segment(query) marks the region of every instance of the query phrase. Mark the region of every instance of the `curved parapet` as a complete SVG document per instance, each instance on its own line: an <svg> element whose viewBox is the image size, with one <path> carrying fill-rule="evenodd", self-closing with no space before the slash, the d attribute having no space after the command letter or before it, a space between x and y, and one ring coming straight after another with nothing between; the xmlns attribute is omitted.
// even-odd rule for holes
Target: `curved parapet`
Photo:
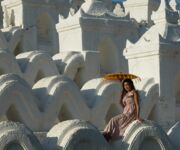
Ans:
<svg viewBox="0 0 180 150"><path fill-rule="evenodd" d="M58 75L59 73L55 63L53 61L50 56L43 52L39 51L33 51L19 54L16 58L12 55L13 54L5 49L4 50L0 50L0 75L5 74L11 73L16 74L24 78L31 86L36 82L42 78L45 77L54 75Z"/></svg>
<svg viewBox="0 0 180 150"><path fill-rule="evenodd" d="M36 95L38 98L40 102L41 108L45 116L44 128L48 129L54 125L55 121L58 122L70 119L78 118L81 119L89 119L90 110L85 103L84 99L81 95L79 89L75 83L71 80L68 78L64 76L53 76L51 77L42 79L33 86L33 91Z"/></svg>
<svg viewBox="0 0 180 150"><path fill-rule="evenodd" d="M16 56L17 63L18 63L24 77L29 84L32 85L42 78L45 77L62 74L66 76L75 81L78 86L82 86L87 80L91 79L97 75L97 67L93 67L96 69L93 69L88 65L92 62L89 62L91 57L93 57L97 55L96 53L91 52L85 52L82 54L78 52L72 52L74 51L68 52L62 52L58 54L54 55L51 59L51 56L46 53L42 51L32 51L30 52L22 53Z"/></svg>
<svg viewBox="0 0 180 150"><path fill-rule="evenodd" d="M75 81L78 86L81 87L88 81L94 78L100 77L99 76L99 64L100 66L99 59L99 53L94 51L85 51L81 52L73 51L63 51L58 54L54 55L53 58L54 62L55 62L60 73L65 75L71 79Z"/></svg>
<svg viewBox="0 0 180 150"><path fill-rule="evenodd" d="M23 29L22 29L18 27L9 27L11 28L6 28L2 29L2 31L0 33L0 47L4 49L8 49L10 51L14 54L17 55L16 49L19 43L22 41Z"/></svg>
<svg viewBox="0 0 180 150"><path fill-rule="evenodd" d="M74 51L73 51L69 51L65 52L61 52L53 56L53 59L56 63L60 72L61 72L61 75L64 71L65 73L66 67L68 64L67 62L71 62L72 58L76 57L74 56L78 56L82 53Z"/></svg>
<svg viewBox="0 0 180 150"><path fill-rule="evenodd" d="M48 54L46 52L40 51L35 51L25 52L20 54L15 57L12 53L5 49L0 51L0 74L4 74L11 73L17 74L22 77L32 86L38 81L43 78L55 75L63 74L76 82L76 84L80 87L86 82L90 79L96 77L97 73L97 67L93 67L93 69L88 65L92 63L91 61L90 61L92 57L94 57L98 54L91 52L85 52L82 54L78 52L72 52L62 53L56 54L53 58Z"/></svg>
<svg viewBox="0 0 180 150"><path fill-rule="evenodd" d="M41 145L35 136L34 136L32 131L24 126L24 125L18 123L12 122L1 122L0 125L0 149L3 150L16 150L14 149L23 150L42 150L42 146Z"/></svg>
<svg viewBox="0 0 180 150"><path fill-rule="evenodd" d="M72 52L62 52L53 56L53 59L56 63L58 67L58 70L62 73L60 74L64 74L71 79L74 79L79 69L81 69L84 65L84 60L82 54L78 52L70 51Z"/></svg>
<svg viewBox="0 0 180 150"><path fill-rule="evenodd" d="M0 50L0 75L10 73L14 73L20 75L18 76L22 76L21 72L17 63L13 55L9 52L5 50Z"/></svg>
<svg viewBox="0 0 180 150"><path fill-rule="evenodd" d="M33 87L33 91L30 87L25 81L16 75L8 74L10 75L4 75L0 77L0 108L0 114L1 120L9 120L22 122L35 131L40 131L49 130L55 123L63 121L68 119L79 118L84 119L89 118L90 111L84 102L83 98L80 93L78 88L73 81L65 77L57 76L42 79Z"/></svg>
<svg viewBox="0 0 180 150"><path fill-rule="evenodd" d="M0 29L0 48L3 49L7 49L8 48L6 39L2 31Z"/></svg>
<svg viewBox="0 0 180 150"><path fill-rule="evenodd" d="M64 62L67 64L65 68L64 69L64 75L65 75L72 79L75 79L77 72L78 74L79 69L80 69L84 66L84 62L85 63L82 55L80 54L75 54L77 55L73 55L67 60Z"/></svg>
<svg viewBox="0 0 180 150"><path fill-rule="evenodd" d="M18 27L16 27L12 28L9 32L11 33L11 39L8 45L9 50L11 50L11 52L15 55L16 55L21 52L22 52L19 48L18 52L16 49L19 43L22 42L23 32L24 32L23 29L22 29Z"/></svg>
<svg viewBox="0 0 180 150"><path fill-rule="evenodd" d="M86 102L91 109L92 109L91 114L91 122L97 126L102 129L105 123L107 123L110 119L113 116L119 113L121 109L120 105L119 104L119 99L121 90L121 86L119 82L117 81L111 81L103 80L102 78L99 78L88 81L81 89L81 92L84 97L86 98Z"/></svg>
<svg viewBox="0 0 180 150"><path fill-rule="evenodd" d="M87 120L94 124L101 130L111 117L120 113L121 109L119 104L119 100L121 88L119 82L113 81L107 81L100 79L95 79L91 80L85 84L80 91L78 86L72 80L64 76L53 76L44 78L37 82L32 88L21 78L16 75L11 74L7 75L2 75L0 78L0 120L4 120L18 121L23 123L34 131L47 131L55 124L63 121L77 118Z"/></svg>
<svg viewBox="0 0 180 150"><path fill-rule="evenodd" d="M129 125L124 134L124 138L121 140L115 141L111 144L114 150L119 150L120 146L122 150L152 150L150 149L157 150L173 150L173 148L170 141L168 137L161 127L155 123L150 121L145 121L142 123L137 122L139 121L135 121Z"/></svg>
<svg viewBox="0 0 180 150"><path fill-rule="evenodd" d="M48 150L52 150L56 149L61 150L61 149L66 150L85 150L83 149L90 150L109 150L110 148L109 144L107 143L101 134L97 129L97 128L88 122L87 121L75 120L68 120L70 121L65 121L56 125L48 132L47 137L47 138L44 143L44 148Z"/></svg>
<svg viewBox="0 0 180 150"><path fill-rule="evenodd" d="M74 82L70 79L64 76L55 76L44 78L42 79L33 86L33 89L22 79L16 75L10 74L8 75L2 75L0 78L0 114L0 120L9 120L22 122L34 131L46 131L50 129L54 124L62 121L76 118L88 120L90 121L98 127L102 128L108 115L112 115L115 110L119 110L115 106L118 101L119 95L116 94L119 92L119 84L112 82L105 81L99 80L98 84L94 88L96 94L92 97L91 101L93 105L88 104L87 96L90 95L91 90L84 87L81 91ZM110 107L113 103L114 107Z"/></svg>
<svg viewBox="0 0 180 150"><path fill-rule="evenodd" d="M30 51L32 52L28 52L20 54L16 57L18 63L24 75L24 77L26 80L31 86L36 82L41 79L41 78L50 76L54 75L58 75L59 73L55 64L51 58L49 54L48 56L47 53L40 51Z"/></svg>
<svg viewBox="0 0 180 150"><path fill-rule="evenodd" d="M159 98L159 85L157 84L153 84L155 85L152 85L148 91L145 96L145 98L146 99L142 100L141 105L141 115L143 118L147 118L151 115L150 114L155 106L158 102Z"/></svg>
<svg viewBox="0 0 180 150"><path fill-rule="evenodd" d="M65 77L57 76L42 79L33 87L33 91L30 87L25 81L16 75L8 74L10 75L4 75L0 77L0 108L0 114L1 120L9 120L22 122L35 131L40 131L49 130L55 123L60 122L64 120L76 118L87 119L89 118L90 111L84 102L83 98L80 93L78 88L73 81Z"/></svg>
<svg viewBox="0 0 180 150"><path fill-rule="evenodd" d="M5 119L5 120L18 121L23 123L35 131L40 130L40 125L42 117L41 113L39 112L38 105L38 101L32 92L32 91L29 85L22 79L16 75L8 74L10 75L4 75L0 76L0 119L1 121Z"/></svg>
<svg viewBox="0 0 180 150"><path fill-rule="evenodd" d="M105 81L101 79L97 79L91 80L85 84L80 91L77 86L73 81L68 78L64 76L53 76L51 77L45 78L36 83L33 87L33 91L38 98L41 106L45 114L47 119L44 124L45 124L47 129L52 126L55 120L59 121L63 121L68 119L72 119L76 118L88 120L97 126L97 127L102 129L105 123L114 115L120 113L119 98L121 86L118 82Z"/></svg>

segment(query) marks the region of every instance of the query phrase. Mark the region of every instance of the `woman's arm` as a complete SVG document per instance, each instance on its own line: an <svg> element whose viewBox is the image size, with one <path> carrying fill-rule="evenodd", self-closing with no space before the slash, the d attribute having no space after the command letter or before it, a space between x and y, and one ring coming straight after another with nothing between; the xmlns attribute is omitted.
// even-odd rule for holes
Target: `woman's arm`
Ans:
<svg viewBox="0 0 180 150"><path fill-rule="evenodd" d="M125 104L123 103L123 99L125 94L122 90L120 101L119 99L119 103L122 107L124 110Z"/></svg>
<svg viewBox="0 0 180 150"><path fill-rule="evenodd" d="M122 107L123 108L126 106L124 105L122 100L120 98L120 104Z"/></svg>
<svg viewBox="0 0 180 150"><path fill-rule="evenodd" d="M139 106L140 108L139 103L139 96L137 91L134 91L134 99L136 112L136 117L139 121L140 119L140 112L138 111L140 110Z"/></svg>

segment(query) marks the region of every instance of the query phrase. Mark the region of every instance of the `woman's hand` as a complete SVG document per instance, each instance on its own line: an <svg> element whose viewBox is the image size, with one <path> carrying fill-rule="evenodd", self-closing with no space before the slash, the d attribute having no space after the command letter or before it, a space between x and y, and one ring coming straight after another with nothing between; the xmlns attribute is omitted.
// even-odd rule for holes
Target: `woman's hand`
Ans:
<svg viewBox="0 0 180 150"><path fill-rule="evenodd" d="M139 117L137 118L138 122L142 123L144 120L141 118Z"/></svg>

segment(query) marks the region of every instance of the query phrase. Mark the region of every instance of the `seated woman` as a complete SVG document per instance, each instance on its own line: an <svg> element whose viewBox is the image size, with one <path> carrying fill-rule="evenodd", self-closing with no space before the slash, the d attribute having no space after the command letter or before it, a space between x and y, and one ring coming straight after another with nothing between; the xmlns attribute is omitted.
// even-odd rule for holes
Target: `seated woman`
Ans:
<svg viewBox="0 0 180 150"><path fill-rule="evenodd" d="M109 121L104 130L103 134L107 141L123 137L125 130L130 123L137 119L137 120L141 121L139 111L140 110L139 105L139 98L138 93L135 89L133 82L131 79L125 79L124 81L123 79L122 85L123 89L121 95L120 104L122 105L123 109L123 113L120 114L114 117Z"/></svg>

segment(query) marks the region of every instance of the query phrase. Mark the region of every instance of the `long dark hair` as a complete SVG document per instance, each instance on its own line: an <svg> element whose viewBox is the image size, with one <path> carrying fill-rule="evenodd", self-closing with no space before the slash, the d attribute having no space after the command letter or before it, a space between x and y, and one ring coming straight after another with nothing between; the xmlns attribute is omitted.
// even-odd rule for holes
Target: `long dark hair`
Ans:
<svg viewBox="0 0 180 150"><path fill-rule="evenodd" d="M125 82L127 82L130 86L132 90L135 90L135 87L133 81L130 79L125 79L124 81L123 79L122 85L122 89L123 87L121 94L120 103L124 109L123 99L127 92L124 87Z"/></svg>

